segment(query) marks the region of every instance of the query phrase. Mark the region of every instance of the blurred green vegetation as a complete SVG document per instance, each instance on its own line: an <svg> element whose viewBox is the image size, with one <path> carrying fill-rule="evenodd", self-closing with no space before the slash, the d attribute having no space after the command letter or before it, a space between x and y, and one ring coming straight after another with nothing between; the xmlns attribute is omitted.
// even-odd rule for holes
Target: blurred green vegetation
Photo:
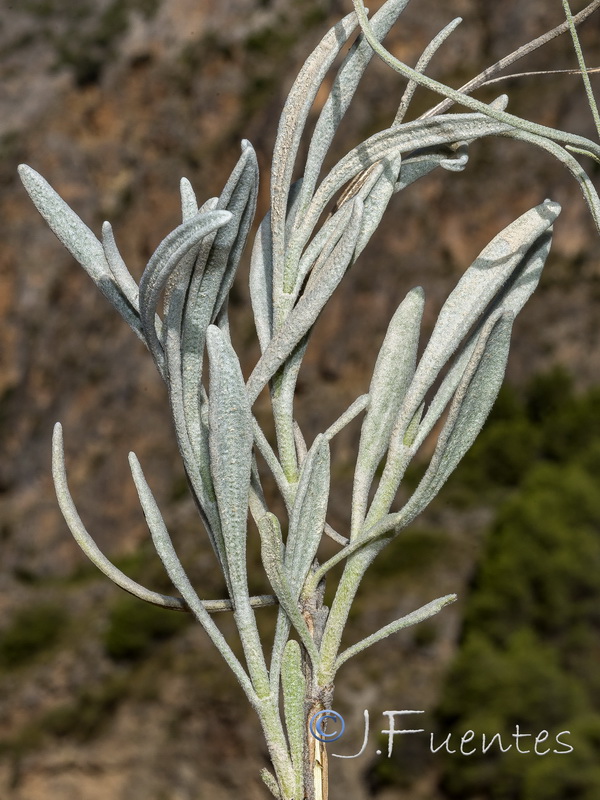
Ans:
<svg viewBox="0 0 600 800"><path fill-rule="evenodd" d="M54 647L59 642L62 633L68 622L68 615L64 609L56 605L39 603L30 605L20 610L13 616L8 624L0 633L0 669L15 669L27 664Z"/></svg>
<svg viewBox="0 0 600 800"><path fill-rule="evenodd" d="M463 506L486 503L496 509L467 604L458 654L445 682L433 725L438 744L451 732L454 754L441 751L433 756L424 740L416 754L398 747L391 760L381 759L370 772L371 787L400 786L431 768L438 772L440 796L452 800L594 800L600 796L600 553L600 388L577 394L566 371L557 369L535 378L522 392L506 386L479 439L449 482L443 502L452 501ZM489 738L500 733L506 753L495 746L482 754L482 734ZM460 754L460 739L468 731L475 731L472 756ZM548 739L538 749L550 751L538 756L534 751L535 737L548 730ZM516 727L530 736L518 742L523 752L518 752L514 737ZM561 739L574 749L563 753L555 735L569 730Z"/></svg>
<svg viewBox="0 0 600 800"><path fill-rule="evenodd" d="M135 661L142 658L151 651L158 642L172 638L193 621L192 614L167 610L152 605L133 597L124 595L119 597L112 607L109 614L109 623L104 635L104 646L108 655L115 660L124 661Z"/></svg>

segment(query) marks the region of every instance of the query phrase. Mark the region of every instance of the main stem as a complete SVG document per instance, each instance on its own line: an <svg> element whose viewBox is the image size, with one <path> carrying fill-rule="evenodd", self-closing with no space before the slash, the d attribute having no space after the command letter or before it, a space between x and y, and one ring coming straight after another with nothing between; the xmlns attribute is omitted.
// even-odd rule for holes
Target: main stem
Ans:
<svg viewBox="0 0 600 800"><path fill-rule="evenodd" d="M310 721L315 714L326 709L331 709L334 687L332 681L324 685L319 684L318 676L314 671L313 665L304 648L302 664L307 686L305 702L306 740L304 767L304 798L299 800L328 800L328 761L325 743L320 741L312 735ZM329 610L322 604L324 585L322 585L304 603L303 616L317 648L320 646Z"/></svg>

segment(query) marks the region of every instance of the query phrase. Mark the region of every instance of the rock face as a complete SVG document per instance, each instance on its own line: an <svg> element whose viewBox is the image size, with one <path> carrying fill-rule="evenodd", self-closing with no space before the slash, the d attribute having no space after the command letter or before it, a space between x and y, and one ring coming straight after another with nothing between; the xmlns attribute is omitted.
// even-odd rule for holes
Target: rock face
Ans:
<svg viewBox="0 0 600 800"><path fill-rule="evenodd" d="M125 259L136 277L162 237L178 223L178 179L186 174L202 200L219 193L238 156L241 137L252 140L264 172L257 220L268 206L268 165L281 103L301 63L323 33L352 4L322 0L226 0L86 0L75 7L53 0L25 0L5 7L0 28L0 436L0 641L5 642L22 608L35 614L48 605L64 610L53 640L29 644L31 658L0 655L0 797L12 800L176 800L265 796L257 775L267 756L241 694L197 629L189 627L163 635L144 622L151 647L132 658L112 657L107 643L118 592L87 569L58 512L49 475L51 429L57 419L63 423L72 491L99 545L159 587L166 582L145 544L147 533L127 467L126 452L135 450L193 573L212 597L223 591L184 485L168 414L166 394L149 357L38 217L16 178L16 164L24 161L39 170L95 231L109 218ZM299 417L311 438L364 389L389 318L409 288L422 283L428 299L425 324L429 330L445 295L480 249L501 227L548 195L564 204L544 284L516 326L509 373L515 381L555 361L565 364L582 384L595 382L600 374L599 282L594 229L573 179L546 154L506 140L474 147L465 173L434 175L394 201L381 229L318 323L299 386ZM410 63L452 14L465 20L434 61L430 71L456 85L517 45L560 22L560 3L414 0L388 40L393 52ZM435 679L451 653L459 618L450 609L425 659L409 635L386 645L341 677L338 697L358 726L365 703L395 704L410 685L422 703L433 696ZM593 137L593 128L577 76L559 75L512 79L492 88L510 93L510 109L541 122ZM337 154L391 122L401 92L399 76L374 62L336 143ZM249 311L246 258L233 302L234 335L249 369L257 356ZM332 499L332 521L344 529L355 429L338 445L336 468L339 489ZM573 67L575 63L567 37L561 37L518 67L519 71ZM416 606L428 588L416 586L399 599L383 600L356 626L369 630L381 623L373 616ZM333 796L365 797L359 760L337 767ZM473 553L466 548L460 566L436 574L440 593L458 590L470 573ZM599 63L595 16L581 31L590 65ZM402 657L404 674L384 677L383 659ZM416 93L415 110L425 109L425 93Z"/></svg>

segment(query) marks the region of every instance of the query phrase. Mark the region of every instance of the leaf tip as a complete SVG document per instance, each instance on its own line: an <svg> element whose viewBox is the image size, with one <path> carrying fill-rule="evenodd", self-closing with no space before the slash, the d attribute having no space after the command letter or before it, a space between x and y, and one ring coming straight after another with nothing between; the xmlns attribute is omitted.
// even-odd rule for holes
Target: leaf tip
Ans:
<svg viewBox="0 0 600 800"><path fill-rule="evenodd" d="M57 447L62 448L63 436L62 424L57 421L54 425L53 430L52 441L53 447Z"/></svg>

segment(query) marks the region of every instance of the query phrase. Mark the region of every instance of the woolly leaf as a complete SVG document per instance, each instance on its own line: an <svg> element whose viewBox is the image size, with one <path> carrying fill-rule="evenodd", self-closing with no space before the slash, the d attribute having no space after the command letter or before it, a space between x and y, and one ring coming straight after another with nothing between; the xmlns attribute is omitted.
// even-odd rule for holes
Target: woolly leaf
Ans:
<svg viewBox="0 0 600 800"><path fill-rule="evenodd" d="M187 178L181 178L180 183L180 191L182 214L182 221L185 222L194 217L198 212L198 205L195 193L191 184Z"/></svg>
<svg viewBox="0 0 600 800"><path fill-rule="evenodd" d="M373 50L362 34L348 53L337 74L328 97L321 111L312 136L306 163L300 207L304 210L314 192L322 165L337 129L355 93L361 78L373 55ZM372 28L379 41L385 37L408 3L408 0L387 0L371 19Z"/></svg>
<svg viewBox="0 0 600 800"><path fill-rule="evenodd" d="M155 605L180 611L188 610L187 604L180 598L163 595L152 591L135 582L109 561L99 549L85 527L77 511L68 487L65 464L62 428L61 423L56 423L53 434L52 445L52 472L58 503L66 523L76 542L92 563L117 585L140 599Z"/></svg>
<svg viewBox="0 0 600 800"><path fill-rule="evenodd" d="M215 211L200 215L180 225L161 242L148 262L140 281L139 294L140 312L144 333L150 349L160 369L164 366L164 356L155 325L155 315L161 293L171 273L178 268L181 261L198 243L203 237L230 221L232 215L225 211Z"/></svg>
<svg viewBox="0 0 600 800"><path fill-rule="evenodd" d="M254 370L248 382L248 392L251 402L255 400L262 388L291 354L296 346L315 323L321 311L345 273L352 258L362 215L362 202L355 198L346 230L324 264L311 288L305 292L287 318L285 326L274 336Z"/></svg>
<svg viewBox="0 0 600 800"><path fill-rule="evenodd" d="M498 234L484 249L462 277L443 305L429 341L418 366L406 400L406 410L411 417L442 368L472 326L501 290L511 276L527 259L530 249L552 225L560 211L560 205L551 201L547 201L524 214Z"/></svg>
<svg viewBox="0 0 600 800"><path fill-rule="evenodd" d="M150 491L136 456L130 452L129 462L136 487L156 550L171 580L183 597L191 611L201 624L237 678L252 703L256 705L256 695L245 671L223 636L204 607L193 587L176 553L166 527Z"/></svg>
<svg viewBox="0 0 600 800"><path fill-rule="evenodd" d="M552 243L551 229L541 235L530 249L519 268L515 271L501 291L491 307L490 312L500 307L505 311L510 312L516 316L521 310L537 286ZM436 393L419 428L414 444L414 450L418 448L441 415L450 400L476 345L477 339L485 322L483 319L477 326L464 345Z"/></svg>
<svg viewBox="0 0 600 800"><path fill-rule="evenodd" d="M285 570L294 598L298 597L316 554L324 529L328 502L330 482L330 456L328 440L321 433L316 439L307 456L302 469L291 514L285 554Z"/></svg>
<svg viewBox="0 0 600 800"><path fill-rule="evenodd" d="M317 665L319 658L318 653L305 621L298 608L297 603L287 578L283 562L283 555L284 551L279 522L275 516L269 512L258 521L258 525L261 542L261 557L264 568L270 583L289 621L295 628L314 665ZM282 631L288 626L277 625Z"/></svg>
<svg viewBox="0 0 600 800"><path fill-rule="evenodd" d="M245 390L244 382L238 359L230 344L216 326L209 326L207 333L207 344L210 374L209 409L209 439L211 472L220 516L229 574L235 603L248 596L246 568L246 542L247 520L252 461L252 417Z"/></svg>
<svg viewBox="0 0 600 800"><path fill-rule="evenodd" d="M336 661L335 668L336 671L348 660L355 655L396 632L405 628L419 623L434 616L446 606L455 601L457 597L454 593L437 599L385 626L375 633L367 637L356 644L348 648L339 655Z"/></svg>
<svg viewBox="0 0 600 800"><path fill-rule="evenodd" d="M364 517L369 489L377 468L387 449L391 432L403 400L414 375L424 301L424 291L419 287L410 291L392 318L378 356L369 389L370 402L363 422L355 471L353 494L353 536Z"/></svg>
<svg viewBox="0 0 600 800"><path fill-rule="evenodd" d="M331 64L356 26L356 16L352 12L330 30L305 62L290 91L281 115L273 155L271 174L271 222L273 237L274 293L281 291L284 282L282 273L285 247L285 223L288 201L288 196L294 164L308 114L321 84Z"/></svg>
<svg viewBox="0 0 600 800"><path fill-rule="evenodd" d="M139 337L144 340L137 311L128 301L126 296L114 278L106 258L102 244L93 233L41 175L27 165L21 164L18 169L22 183L39 212L60 241L86 271L98 287Z"/></svg>
<svg viewBox="0 0 600 800"><path fill-rule="evenodd" d="M304 711L304 704L306 692L306 682L302 669L300 646L296 640L289 640L286 645L283 656L281 677L282 683L285 721L296 781L296 796L299 798L303 796L303 771L304 743L306 732L306 725Z"/></svg>

